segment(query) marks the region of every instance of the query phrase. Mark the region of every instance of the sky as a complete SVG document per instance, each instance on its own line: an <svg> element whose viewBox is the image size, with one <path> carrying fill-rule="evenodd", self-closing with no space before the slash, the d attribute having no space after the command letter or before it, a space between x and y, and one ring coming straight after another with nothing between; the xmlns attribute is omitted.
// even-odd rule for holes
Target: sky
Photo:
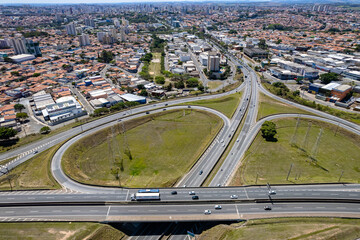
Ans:
<svg viewBox="0 0 360 240"><path fill-rule="evenodd" d="M156 2L170 2L179 1L177 2L184 1L192 1L196 2L196 0L59 0L9 0L0 0L0 4L78 4L83 3L92 4L96 3L100 4L109 3L120 3L124 2L131 3L137 3ZM204 1L206 0L201 0Z"/></svg>

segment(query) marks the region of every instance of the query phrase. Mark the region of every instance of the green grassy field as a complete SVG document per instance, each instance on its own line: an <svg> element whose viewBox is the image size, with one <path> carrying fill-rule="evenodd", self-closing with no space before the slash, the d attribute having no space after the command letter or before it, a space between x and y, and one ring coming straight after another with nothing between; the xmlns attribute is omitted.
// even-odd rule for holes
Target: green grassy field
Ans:
<svg viewBox="0 0 360 240"><path fill-rule="evenodd" d="M199 240L230 240L234 239L239 240L246 240L251 239L262 240L266 240L270 239L275 240L292 239L311 240L315 239L352 240L360 237L360 219L321 218L277 218L275 219L266 219L252 220L245 222L228 225L218 225L207 230L200 235Z"/></svg>
<svg viewBox="0 0 360 240"><path fill-rule="evenodd" d="M95 240L111 240L120 239L126 236L122 232L108 225L96 223L76 222L30 222L26 223L0 223L0 235L2 239L13 240L21 239L25 240L29 239L50 240L63 240L67 239L78 240L88 239Z"/></svg>
<svg viewBox="0 0 360 240"><path fill-rule="evenodd" d="M295 133L297 119L283 119L275 121L277 128L277 142L266 142L259 133L250 148L246 153L242 166L238 170L231 184L234 185L255 184L257 175L258 175L257 184L265 184L268 182L274 184L287 183L314 183L337 182L342 172L344 173L340 181L349 182L360 183L360 169L359 164L360 140L359 136L333 125L318 121L304 119L300 119L299 125L296 135ZM313 155L321 127L323 132L319 142L316 155ZM291 172L287 182L286 179L291 164L293 164ZM309 132L306 139L305 136L309 128Z"/></svg>
<svg viewBox="0 0 360 240"><path fill-rule="evenodd" d="M208 84L208 88L211 89L215 89L217 88L223 84L223 81L213 80L215 81L209 81Z"/></svg>
<svg viewBox="0 0 360 240"><path fill-rule="evenodd" d="M240 102L242 94L242 92L238 92L233 94L214 99L208 100L202 100L191 102L189 102L182 105L194 105L206 107L211 108L223 113L225 115L230 118L231 118Z"/></svg>
<svg viewBox="0 0 360 240"><path fill-rule="evenodd" d="M149 68L149 73L154 76L158 76L161 75L161 53L152 53L153 55L153 59L150 63Z"/></svg>
<svg viewBox="0 0 360 240"><path fill-rule="evenodd" d="M31 159L23 163L17 167L11 170L9 174L1 176L0 179L0 190L20 190L43 189L59 189L60 185L56 182L52 175L50 171L50 165L51 159L60 145L59 144L47 150L36 155Z"/></svg>
<svg viewBox="0 0 360 240"><path fill-rule="evenodd" d="M284 113L296 113L307 114L314 115L311 113L303 110L278 101L267 96L262 93L260 93L259 102L259 109L258 113L257 120L267 116L270 115Z"/></svg>
<svg viewBox="0 0 360 240"><path fill-rule="evenodd" d="M150 115L123 123L127 133L122 135L122 124L100 131L89 137L83 138L68 149L62 162L65 172L74 179L84 183L100 185L135 187L164 187L171 186L189 170L219 131L223 123L221 119L209 113L187 109L187 110L163 112L156 115ZM114 131L115 138L111 136Z"/></svg>

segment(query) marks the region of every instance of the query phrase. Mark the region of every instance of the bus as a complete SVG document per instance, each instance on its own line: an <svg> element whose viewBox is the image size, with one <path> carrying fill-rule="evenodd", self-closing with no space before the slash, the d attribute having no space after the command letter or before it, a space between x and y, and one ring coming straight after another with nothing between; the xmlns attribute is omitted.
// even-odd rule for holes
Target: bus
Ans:
<svg viewBox="0 0 360 240"><path fill-rule="evenodd" d="M160 193L153 193L151 192L139 193L139 192L131 195L131 201L141 201L156 200L160 200Z"/></svg>
<svg viewBox="0 0 360 240"><path fill-rule="evenodd" d="M137 191L139 192L137 193L159 193L159 189L141 189Z"/></svg>

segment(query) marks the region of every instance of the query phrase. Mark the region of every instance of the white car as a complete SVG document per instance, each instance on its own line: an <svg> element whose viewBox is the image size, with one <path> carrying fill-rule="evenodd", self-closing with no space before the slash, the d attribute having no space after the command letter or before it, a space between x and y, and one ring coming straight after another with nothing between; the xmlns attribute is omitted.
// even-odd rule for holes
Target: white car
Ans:
<svg viewBox="0 0 360 240"><path fill-rule="evenodd" d="M238 199L238 195L231 195L230 198L233 199Z"/></svg>
<svg viewBox="0 0 360 240"><path fill-rule="evenodd" d="M276 191L274 190L269 190L269 195L276 195Z"/></svg>
<svg viewBox="0 0 360 240"><path fill-rule="evenodd" d="M191 191L190 190L189 195L195 195L195 191Z"/></svg>
<svg viewBox="0 0 360 240"><path fill-rule="evenodd" d="M208 209L204 211L204 214L207 215L211 214L211 210L208 210Z"/></svg>
<svg viewBox="0 0 360 240"><path fill-rule="evenodd" d="M214 208L218 210L222 209L221 205L215 205L215 207Z"/></svg>

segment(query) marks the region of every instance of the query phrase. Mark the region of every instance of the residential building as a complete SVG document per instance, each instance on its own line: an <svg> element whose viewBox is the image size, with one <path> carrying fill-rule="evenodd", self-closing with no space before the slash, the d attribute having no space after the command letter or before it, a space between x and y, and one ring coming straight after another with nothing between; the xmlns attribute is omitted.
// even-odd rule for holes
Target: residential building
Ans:
<svg viewBox="0 0 360 240"><path fill-rule="evenodd" d="M217 72L220 70L220 58L217 53L211 52L213 53L209 53L208 58L208 63L207 67L208 71Z"/></svg>
<svg viewBox="0 0 360 240"><path fill-rule="evenodd" d="M95 23L93 19L85 19L85 25L88 26L95 28Z"/></svg>
<svg viewBox="0 0 360 240"><path fill-rule="evenodd" d="M78 34L76 32L76 28L74 23L69 23L69 24L64 27L66 27L66 31L68 35L74 35Z"/></svg>
<svg viewBox="0 0 360 240"><path fill-rule="evenodd" d="M89 36L88 34L83 34L78 36L80 46L86 46L90 45L90 41Z"/></svg>

